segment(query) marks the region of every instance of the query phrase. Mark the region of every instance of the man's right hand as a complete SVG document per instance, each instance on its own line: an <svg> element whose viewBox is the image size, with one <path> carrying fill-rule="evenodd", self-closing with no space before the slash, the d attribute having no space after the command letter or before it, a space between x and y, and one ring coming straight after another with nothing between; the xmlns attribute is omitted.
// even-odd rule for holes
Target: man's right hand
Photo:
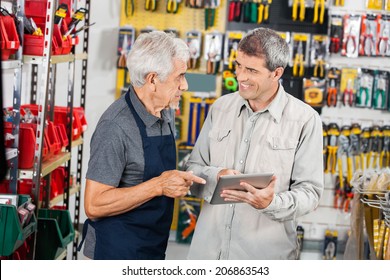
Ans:
<svg viewBox="0 0 390 280"><path fill-rule="evenodd" d="M181 171L175 170L166 171L161 174L158 178L160 181L161 191L161 195L167 196L173 198L182 197L186 195L189 191L190 187L193 183L205 184L206 182L204 179L194 175L190 172Z"/></svg>

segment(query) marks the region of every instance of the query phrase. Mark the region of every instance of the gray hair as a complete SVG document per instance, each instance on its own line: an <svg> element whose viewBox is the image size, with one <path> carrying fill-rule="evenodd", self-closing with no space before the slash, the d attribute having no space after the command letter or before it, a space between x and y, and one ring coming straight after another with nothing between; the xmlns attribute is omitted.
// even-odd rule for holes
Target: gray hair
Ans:
<svg viewBox="0 0 390 280"><path fill-rule="evenodd" d="M173 34L168 34L161 31L153 31L153 32L141 34L136 40L129 53L127 59L127 68L128 68L132 85L136 87L142 87L145 83L145 79L148 74L155 71L161 81L165 81L172 72L173 70L173 60L176 59L186 62L189 60L190 54L187 44L182 40L178 38L175 38Z"/></svg>
<svg viewBox="0 0 390 280"><path fill-rule="evenodd" d="M246 34L246 35L240 42L238 46L238 50L249 56L253 56L265 59L265 66L268 70L273 71L280 67L285 68L289 61L289 48L285 40L280 37L276 32L270 29L266 28L256 28Z"/></svg>

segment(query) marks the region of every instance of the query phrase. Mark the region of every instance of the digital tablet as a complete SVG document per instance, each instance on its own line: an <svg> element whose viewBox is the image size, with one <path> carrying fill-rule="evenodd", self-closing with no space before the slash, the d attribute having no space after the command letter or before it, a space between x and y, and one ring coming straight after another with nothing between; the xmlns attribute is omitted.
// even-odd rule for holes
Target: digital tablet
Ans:
<svg viewBox="0 0 390 280"><path fill-rule="evenodd" d="M245 174L229 175L221 176L218 182L212 197L210 204L224 204L237 203L235 202L229 202L224 200L220 195L222 190L229 189L239 190L246 191L240 184L242 182L246 182L250 184L256 188L263 188L267 186L271 180L273 173L256 173L254 174Z"/></svg>

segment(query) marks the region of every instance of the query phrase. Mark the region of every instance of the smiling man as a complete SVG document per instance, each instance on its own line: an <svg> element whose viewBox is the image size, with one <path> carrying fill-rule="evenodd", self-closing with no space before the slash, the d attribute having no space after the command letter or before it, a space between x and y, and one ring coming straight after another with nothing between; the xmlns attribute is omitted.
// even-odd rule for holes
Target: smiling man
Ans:
<svg viewBox="0 0 390 280"><path fill-rule="evenodd" d="M191 189L192 193L205 199L196 227L189 253L189 259L296 259L298 255L298 244L296 230L296 219L314 210L318 204L323 191L322 123L318 113L309 106L285 92L279 81L289 60L289 50L285 41L274 31L264 28L257 28L246 35L239 44L236 60L236 75L239 86L238 92L223 96L216 100L208 114L187 165L187 169L206 179L207 183L201 186L195 184ZM214 205L207 203L212 196L219 176L238 174L239 173L273 173L274 176L268 186L262 189L258 189L245 182L240 183L247 191L224 190L220 195L228 204Z"/></svg>
<svg viewBox="0 0 390 280"><path fill-rule="evenodd" d="M84 205L88 219L84 225L82 245L85 239L84 256L93 259L164 259L172 219L174 198L181 197L187 194L190 186L194 183L204 184L204 180L188 172L176 171L176 156L174 130L174 110L178 106L182 93L187 90L188 85L185 76L189 54L188 48L184 42L163 32L155 31L138 37L128 56L127 63L132 84L127 93L112 104L103 114L92 137L90 157L87 174Z"/></svg>

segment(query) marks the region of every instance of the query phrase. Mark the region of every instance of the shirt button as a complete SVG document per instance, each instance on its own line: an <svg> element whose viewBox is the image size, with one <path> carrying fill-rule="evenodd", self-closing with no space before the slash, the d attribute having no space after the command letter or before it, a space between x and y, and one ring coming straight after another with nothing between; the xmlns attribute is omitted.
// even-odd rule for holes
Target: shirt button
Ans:
<svg viewBox="0 0 390 280"><path fill-rule="evenodd" d="M233 207L233 204L230 204L230 207Z"/></svg>
<svg viewBox="0 0 390 280"><path fill-rule="evenodd" d="M273 148L277 148L277 145L274 145Z"/></svg>
<svg viewBox="0 0 390 280"><path fill-rule="evenodd" d="M247 143L247 142L250 140L246 139L243 141Z"/></svg>
<svg viewBox="0 0 390 280"><path fill-rule="evenodd" d="M240 163L243 164L243 160L240 160Z"/></svg>

